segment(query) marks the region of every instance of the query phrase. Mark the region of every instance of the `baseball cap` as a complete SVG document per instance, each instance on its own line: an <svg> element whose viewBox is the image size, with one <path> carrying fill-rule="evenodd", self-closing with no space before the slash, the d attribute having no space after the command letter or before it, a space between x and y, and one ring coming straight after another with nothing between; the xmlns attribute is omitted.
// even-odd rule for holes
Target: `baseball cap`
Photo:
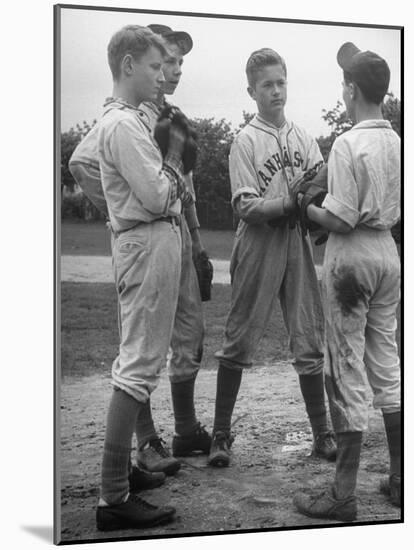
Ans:
<svg viewBox="0 0 414 550"><path fill-rule="evenodd" d="M366 98L380 104L388 90L390 79L390 70L386 61L377 54L371 51L362 51L351 42L346 42L339 49L337 55L337 61L340 66L345 72L349 73L352 79L359 87Z"/></svg>
<svg viewBox="0 0 414 550"><path fill-rule="evenodd" d="M185 55L190 52L193 46L193 42L191 36L187 32L181 31L174 31L169 27L165 25L157 24L151 24L147 26L153 33L160 35L168 41L171 41L177 44Z"/></svg>

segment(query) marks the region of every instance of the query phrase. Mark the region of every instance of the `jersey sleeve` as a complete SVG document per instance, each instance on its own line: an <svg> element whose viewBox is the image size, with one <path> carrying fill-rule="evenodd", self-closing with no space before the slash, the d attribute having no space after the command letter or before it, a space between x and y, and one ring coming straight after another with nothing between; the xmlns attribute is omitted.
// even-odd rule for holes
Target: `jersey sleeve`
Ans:
<svg viewBox="0 0 414 550"><path fill-rule="evenodd" d="M350 156L346 154L346 146L338 139L334 144L330 153L328 161L328 193L325 198L322 206L353 228L355 227L360 217L358 206L359 202L358 189Z"/></svg>
<svg viewBox="0 0 414 550"><path fill-rule="evenodd" d="M261 195L258 184L253 161L253 150L251 142L241 134L236 138L231 147L229 159L229 167L232 196L232 205L234 205L235 201L244 193L258 197Z"/></svg>
<svg viewBox="0 0 414 550"><path fill-rule="evenodd" d="M147 211L156 215L164 215L168 212L170 205L175 199L179 183L180 173L176 174L177 169L164 169L161 156L152 143L150 135L146 135L146 130L141 129L130 119L121 119L111 134L109 145L113 162L119 172L127 182L135 196Z"/></svg>

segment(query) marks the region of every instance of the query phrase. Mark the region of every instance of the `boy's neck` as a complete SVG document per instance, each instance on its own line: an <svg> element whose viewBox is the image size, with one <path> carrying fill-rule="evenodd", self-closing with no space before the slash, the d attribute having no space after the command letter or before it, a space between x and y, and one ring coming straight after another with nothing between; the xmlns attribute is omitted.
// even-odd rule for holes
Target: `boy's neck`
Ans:
<svg viewBox="0 0 414 550"><path fill-rule="evenodd" d="M380 105L363 103L356 106L355 113L355 122L358 123L367 120L378 120L384 118L382 112Z"/></svg>
<svg viewBox="0 0 414 550"><path fill-rule="evenodd" d="M259 114L261 118L270 123L278 128L282 127L286 121L284 111L281 112L277 115L268 114L264 112L259 112Z"/></svg>
<svg viewBox="0 0 414 550"><path fill-rule="evenodd" d="M113 98L119 98L123 100L127 103L133 106L138 107L141 102L142 101L138 101L134 91L129 89L128 86L123 85L123 83L114 83L113 90Z"/></svg>

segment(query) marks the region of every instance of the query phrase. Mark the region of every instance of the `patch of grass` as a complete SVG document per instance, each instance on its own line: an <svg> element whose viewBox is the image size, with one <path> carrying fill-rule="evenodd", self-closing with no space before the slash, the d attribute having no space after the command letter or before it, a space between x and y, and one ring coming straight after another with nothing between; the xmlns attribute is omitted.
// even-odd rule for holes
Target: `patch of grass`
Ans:
<svg viewBox="0 0 414 550"><path fill-rule="evenodd" d="M62 323L61 352L62 376L85 376L98 373L109 375L112 363L118 352L117 300L114 285L110 284L75 283L63 283L61 290L62 301L61 314ZM204 315L206 330L202 368L213 369L218 365L213 355L222 345L225 324L230 305L230 285L213 285L212 301L204 303ZM265 364L280 360L287 360L287 336L279 307L276 309L256 356L256 363Z"/></svg>
<svg viewBox="0 0 414 550"><path fill-rule="evenodd" d="M119 343L117 317L117 299L114 284L74 283L63 283L61 289L61 354L62 376L84 376L99 373L107 377L110 373L112 362L118 352ZM231 289L229 285L217 285L213 285L212 300L203 304L206 330L202 368L212 369L218 366L213 354L222 347L225 324L230 307ZM287 334L282 317L280 308L277 303L255 357L255 364L260 365L272 364L277 361L290 359ZM397 343L400 347L400 308L398 315Z"/></svg>
<svg viewBox="0 0 414 550"><path fill-rule="evenodd" d="M111 256L110 241L110 234L103 221L93 221L87 222L79 220L64 220L61 225L61 254L66 255L90 255ZM211 258L229 261L234 241L234 231L230 230L219 230L201 229L200 231L203 244ZM325 245L320 246L313 246L315 262L318 264L322 264ZM312 242L316 239L312 237Z"/></svg>

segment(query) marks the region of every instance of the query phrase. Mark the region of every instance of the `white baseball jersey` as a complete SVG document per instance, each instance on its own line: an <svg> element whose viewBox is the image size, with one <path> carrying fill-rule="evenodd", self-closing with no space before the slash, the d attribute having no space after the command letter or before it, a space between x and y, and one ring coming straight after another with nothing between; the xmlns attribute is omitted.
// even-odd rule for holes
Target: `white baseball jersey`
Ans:
<svg viewBox="0 0 414 550"><path fill-rule="evenodd" d="M288 195L288 184L300 173L311 168L323 159L316 141L310 134L292 122L287 121L280 129L256 115L240 132L235 139L230 152L230 166L232 197L232 204L241 195L245 193L267 199L271 199Z"/></svg>

